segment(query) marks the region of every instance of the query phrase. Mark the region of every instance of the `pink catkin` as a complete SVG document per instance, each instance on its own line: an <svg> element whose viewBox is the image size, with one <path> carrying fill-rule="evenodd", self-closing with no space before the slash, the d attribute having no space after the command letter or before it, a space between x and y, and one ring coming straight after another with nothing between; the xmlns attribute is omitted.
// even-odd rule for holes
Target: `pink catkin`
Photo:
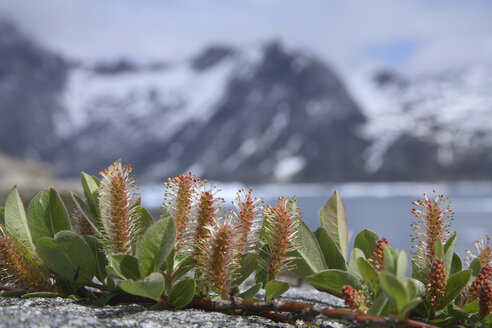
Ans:
<svg viewBox="0 0 492 328"><path fill-rule="evenodd" d="M13 242L7 235L3 235L0 239L0 254L1 262L9 274L14 278L15 282L19 287L35 291L48 291L52 290L47 277L43 277L40 273L38 269L34 269L29 262L27 262Z"/></svg>
<svg viewBox="0 0 492 328"><path fill-rule="evenodd" d="M368 309L367 303L365 299L364 292L361 290L357 290L348 285L347 285L342 288L342 298L345 302L346 306L353 310L364 313L367 313Z"/></svg>
<svg viewBox="0 0 492 328"><path fill-rule="evenodd" d="M439 239L443 245L446 241L450 234L449 227L453 212L451 211L448 199L441 195L436 195L434 199L428 197L424 193L424 200L419 200L413 203L419 209L413 209L412 212L419 220L413 223L412 227L415 233L412 238L413 246L416 249L413 260L416 265L421 267L424 272L428 273L436 256L434 248L434 244Z"/></svg>
<svg viewBox="0 0 492 328"><path fill-rule="evenodd" d="M481 318L485 318L488 314L492 312L492 281L490 280L486 280L482 285L480 289L479 302L480 310L480 314Z"/></svg>
<svg viewBox="0 0 492 328"><path fill-rule="evenodd" d="M213 232L209 243L206 248L207 254L206 268L204 273L205 279L210 287L216 292L224 298L228 298L228 291L231 286L232 276L236 267L234 262L233 245L235 238L235 233L232 224L228 222L222 224L218 224Z"/></svg>
<svg viewBox="0 0 492 328"><path fill-rule="evenodd" d="M492 266L488 264L485 264L481 269L475 280L471 285L467 287L467 294L470 301L472 301L478 299L480 294L480 291L483 285L492 279Z"/></svg>
<svg viewBox="0 0 492 328"><path fill-rule="evenodd" d="M169 180L166 184L167 192L166 190L164 208L174 219L176 223L176 235L175 252L178 253L183 251L191 219L193 207L197 193L197 189L202 183L195 175L190 172L188 175L183 174Z"/></svg>
<svg viewBox="0 0 492 328"><path fill-rule="evenodd" d="M236 211L235 215L236 219L235 228L236 226L237 240L235 247L237 251L237 256L243 256L247 251L249 246L256 240L254 234L254 226L258 221L258 215L262 208L257 204L261 201L252 195L253 190L251 187L248 193L245 193L244 190L240 190L236 199Z"/></svg>
<svg viewBox="0 0 492 328"><path fill-rule="evenodd" d="M269 280L272 280L285 269L288 261L287 253L295 248L293 244L298 223L299 212L294 200L290 200L284 197L280 197L279 202L274 207L268 206L264 211L264 215L266 222L266 241L270 248L269 254L269 258L266 269Z"/></svg>
<svg viewBox="0 0 492 328"><path fill-rule="evenodd" d="M442 300L444 296L447 282L446 281L446 277L444 264L444 260L435 258L433 261L429 275L428 280L426 287L426 296L429 302L429 305L433 308L439 305Z"/></svg>
<svg viewBox="0 0 492 328"><path fill-rule="evenodd" d="M204 251L206 245L209 241L211 233L209 227L213 225L218 208L217 205L217 200L215 199L212 190L202 192L199 200L198 209L196 216L196 224L193 238L192 249L192 258L196 266L203 268L206 265L205 262L206 261Z"/></svg>
<svg viewBox="0 0 492 328"><path fill-rule="evenodd" d="M137 228L136 223L136 215L134 212L135 200L135 196L132 192L135 187L135 180L130 176L131 168L128 164L122 168L120 163L116 162L99 174L103 177L101 184L99 197L101 209L101 216L104 228L104 235L113 251L116 253L132 254L132 242L135 236Z"/></svg>
<svg viewBox="0 0 492 328"><path fill-rule="evenodd" d="M383 271L385 268L385 259L383 245L385 245L390 246L390 245L389 241L385 238L384 237L380 239L377 242L376 248L370 260L373 264L376 271Z"/></svg>

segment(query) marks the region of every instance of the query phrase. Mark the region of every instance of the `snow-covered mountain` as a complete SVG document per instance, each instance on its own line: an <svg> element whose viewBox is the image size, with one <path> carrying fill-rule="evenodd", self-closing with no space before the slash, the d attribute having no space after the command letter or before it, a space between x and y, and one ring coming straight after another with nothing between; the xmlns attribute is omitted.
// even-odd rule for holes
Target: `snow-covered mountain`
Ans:
<svg viewBox="0 0 492 328"><path fill-rule="evenodd" d="M363 135L372 143L366 154L366 169L379 177L386 179L411 179L414 173L421 179L473 179L492 178L492 67L482 65L473 67L459 68L436 74L425 75L408 78L386 70L366 72L356 77L353 82L354 94L363 108L367 121L363 129Z"/></svg>
<svg viewBox="0 0 492 328"><path fill-rule="evenodd" d="M240 48L215 44L188 58L148 63L137 63L123 59L118 61L94 63L75 62L57 55L25 37L9 24L0 22L0 151L23 157L37 158L52 163L62 176L75 176L82 170L96 173L118 157L133 164L141 180L160 181L167 177L189 170L210 179L245 182L472 179L490 178L492 163L492 94L492 69L469 69L409 79L390 72L366 72L350 82L350 93L335 72L321 59L305 50L277 41Z"/></svg>

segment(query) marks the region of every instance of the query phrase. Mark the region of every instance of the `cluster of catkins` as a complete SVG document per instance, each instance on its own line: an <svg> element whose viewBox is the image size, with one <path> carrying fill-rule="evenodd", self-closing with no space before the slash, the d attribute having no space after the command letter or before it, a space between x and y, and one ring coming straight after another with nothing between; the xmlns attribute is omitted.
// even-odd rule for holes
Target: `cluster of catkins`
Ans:
<svg viewBox="0 0 492 328"><path fill-rule="evenodd" d="M174 250L174 254L179 257L191 256L191 263L194 267L197 280L204 289L213 291L225 298L233 286L241 257L250 252L257 252L263 240L267 247L262 248L267 254L268 261L260 261L271 280L285 268L289 262L288 252L293 249L295 234L299 213L295 201L280 197L280 202L273 207L269 206L263 207L261 199L253 196L253 190L239 190L234 203L234 209L226 212L222 207L223 200L216 197L217 189L213 186L207 186L207 181L202 181L190 172L171 179L166 184L167 188L164 204L165 215L171 215L176 222L177 236ZM263 230L261 224L263 218Z"/></svg>

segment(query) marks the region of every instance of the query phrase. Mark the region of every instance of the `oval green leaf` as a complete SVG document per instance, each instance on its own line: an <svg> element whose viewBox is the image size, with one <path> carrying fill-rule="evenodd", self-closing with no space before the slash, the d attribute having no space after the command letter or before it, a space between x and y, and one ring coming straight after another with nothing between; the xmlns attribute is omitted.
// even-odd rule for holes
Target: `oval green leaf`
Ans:
<svg viewBox="0 0 492 328"><path fill-rule="evenodd" d="M33 245L32 238L30 233L25 210L21 199L16 186L14 186L10 192L6 202L5 211L5 224L8 229L17 240L21 243L32 253L34 248Z"/></svg>
<svg viewBox="0 0 492 328"><path fill-rule="evenodd" d="M265 301L270 301L270 300L279 296L286 292L289 288L289 284L285 282L277 280L273 280L269 282L268 282L265 287Z"/></svg>
<svg viewBox="0 0 492 328"><path fill-rule="evenodd" d="M324 257L319 245L313 233L303 220L299 219L299 224L297 228L297 235L295 239L295 243L297 246L297 252L300 258L293 261L294 265L294 269L292 271L303 278L308 275L328 269L324 260Z"/></svg>
<svg viewBox="0 0 492 328"><path fill-rule="evenodd" d="M93 278L96 274L97 267L96 260L90 247L80 236L70 231L61 231L56 234L54 239L47 237L40 238L36 245L36 252L48 267L66 280L70 281L91 283Z"/></svg>
<svg viewBox="0 0 492 328"><path fill-rule="evenodd" d="M102 282L107 277L106 266L108 265L108 261L106 256L103 250L104 248L101 242L101 240L94 236L86 235L81 236L84 240L90 247L96 260L97 268L96 277Z"/></svg>
<svg viewBox="0 0 492 328"><path fill-rule="evenodd" d="M363 251L366 258L371 258L376 248L379 237L376 233L370 230L367 229L362 231L356 236L354 243L354 248L358 248L362 250Z"/></svg>
<svg viewBox="0 0 492 328"><path fill-rule="evenodd" d="M109 257L109 261L111 266L119 276L125 279L129 279L136 280L140 279L139 265L137 258L131 255L125 254L114 254Z"/></svg>
<svg viewBox="0 0 492 328"><path fill-rule="evenodd" d="M36 243L40 238L45 237L53 238L56 233L65 230L70 230L69 218L65 207L57 191L52 188L47 188L37 194L32 200L29 206L28 215L28 224L33 242Z"/></svg>
<svg viewBox="0 0 492 328"><path fill-rule="evenodd" d="M376 292L379 286L378 276L377 272L374 268L369 262L368 260L362 257L357 258L357 263L359 271L365 283L368 285L372 292Z"/></svg>
<svg viewBox="0 0 492 328"><path fill-rule="evenodd" d="M351 254L348 266L347 267L347 271L355 275L357 278L362 279L361 275L359 271L357 262L359 258L365 258L364 254L360 249L356 248L355 247L351 253Z"/></svg>
<svg viewBox="0 0 492 328"><path fill-rule="evenodd" d="M145 297L156 300L163 294L165 287L165 281L164 277L161 273L157 272L153 272L144 279L135 281L136 280L125 280L119 283L119 285L123 291L133 295Z"/></svg>
<svg viewBox="0 0 492 328"><path fill-rule="evenodd" d="M319 212L320 225L326 229L332 239L338 246L343 257L347 260L348 233L346 211L345 206L337 191L336 190L327 202L326 202L324 206Z"/></svg>
<svg viewBox="0 0 492 328"><path fill-rule="evenodd" d="M447 276L453 275L454 274L460 271L462 271L463 267L462 261L458 254L455 252L454 251L452 260L449 274Z"/></svg>
<svg viewBox="0 0 492 328"><path fill-rule="evenodd" d="M453 258L455 248L456 244L457 233L454 233L447 241L443 247L444 255L445 272L446 276L449 276L450 274Z"/></svg>
<svg viewBox="0 0 492 328"><path fill-rule="evenodd" d="M390 273L386 272L380 272L378 275L380 285L388 297L392 302L395 306L398 312L401 313L402 309L406 306L409 300L408 298L408 294L403 284L398 280L396 276Z"/></svg>
<svg viewBox="0 0 492 328"><path fill-rule="evenodd" d="M174 245L176 237L176 230L174 220L169 216L165 216L147 229L142 238L141 244L137 252L137 256L140 270L140 277L147 277L150 273L158 271L161 266L166 260Z"/></svg>
<svg viewBox="0 0 492 328"><path fill-rule="evenodd" d="M255 270L258 265L258 258L259 258L258 254L254 253L246 253L240 258L239 263L239 267L237 271L236 272L237 278L233 281L232 285L238 286L252 274Z"/></svg>
<svg viewBox="0 0 492 328"><path fill-rule="evenodd" d="M354 275L348 272L334 269L323 271L311 276L306 277L306 281L316 288L321 290L325 290L334 291L340 294L342 289L345 285L349 285L355 289L360 289L362 288L360 280Z"/></svg>
<svg viewBox="0 0 492 328"><path fill-rule="evenodd" d="M324 257L326 265L328 269L337 269L345 271L347 270L347 265L345 259L341 253L339 248L331 238L325 228L319 227L314 234L317 240Z"/></svg>
<svg viewBox="0 0 492 328"><path fill-rule="evenodd" d="M88 174L84 172L81 172L81 182L87 202L91 215L95 218L99 218L99 207L98 192L100 184L100 180L96 177Z"/></svg>
<svg viewBox="0 0 492 328"><path fill-rule="evenodd" d="M443 309L444 307L455 299L467 285L470 279L472 274L471 270L464 270L453 275L448 278L447 282L446 289L444 297L440 304L437 308L437 310Z"/></svg>
<svg viewBox="0 0 492 328"><path fill-rule="evenodd" d="M173 286L169 294L168 301L176 308L181 308L189 304L192 300L195 294L196 284L194 279L185 279Z"/></svg>
<svg viewBox="0 0 492 328"><path fill-rule="evenodd" d="M254 298L261 289L263 284L261 283L257 283L245 291L239 294L238 297L242 298L246 300L250 300Z"/></svg>

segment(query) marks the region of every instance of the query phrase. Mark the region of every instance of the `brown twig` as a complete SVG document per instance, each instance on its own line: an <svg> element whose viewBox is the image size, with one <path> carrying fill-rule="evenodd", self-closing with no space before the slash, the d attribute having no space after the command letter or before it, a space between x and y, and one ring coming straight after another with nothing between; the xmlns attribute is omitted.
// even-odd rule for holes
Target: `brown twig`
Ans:
<svg viewBox="0 0 492 328"><path fill-rule="evenodd" d="M24 290L14 287L7 286L1 285L0 286L0 291L13 291L20 292Z"/></svg>
<svg viewBox="0 0 492 328"><path fill-rule="evenodd" d="M306 316L322 315L328 318L335 319L354 321L364 326L377 326L396 327L419 328L436 328L435 326L420 322L408 319L400 321L395 319L377 316L339 309L337 309L319 304L310 304L286 301L279 299L273 300L269 302L255 302L233 297L231 300L226 300L212 301L201 299L193 299L188 306L190 308L196 308L211 311L224 311L241 309L250 314L254 314L262 316L271 311L277 313L284 312ZM171 306L166 297L163 296L157 300L158 303L167 307Z"/></svg>

